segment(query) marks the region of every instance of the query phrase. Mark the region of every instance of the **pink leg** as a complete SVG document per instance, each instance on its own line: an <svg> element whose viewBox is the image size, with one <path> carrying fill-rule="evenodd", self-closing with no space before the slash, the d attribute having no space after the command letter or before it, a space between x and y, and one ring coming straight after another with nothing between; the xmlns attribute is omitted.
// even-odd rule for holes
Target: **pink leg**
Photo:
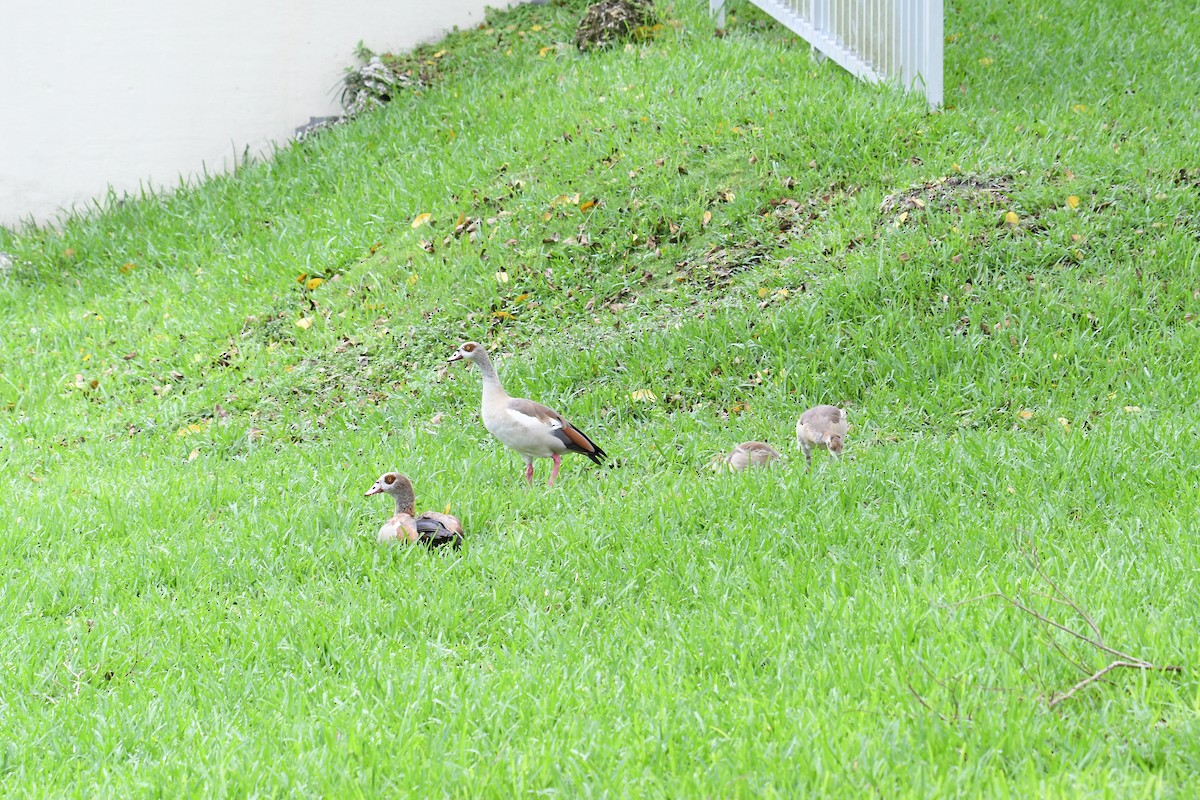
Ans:
<svg viewBox="0 0 1200 800"><path fill-rule="evenodd" d="M557 454L552 455L553 466L550 478L548 483L548 487L552 487L554 481L558 475L561 462L561 456Z"/></svg>
<svg viewBox="0 0 1200 800"><path fill-rule="evenodd" d="M527 463L527 467L525 473L525 477L528 484L532 486L532 480L534 472L534 466L532 461Z"/></svg>

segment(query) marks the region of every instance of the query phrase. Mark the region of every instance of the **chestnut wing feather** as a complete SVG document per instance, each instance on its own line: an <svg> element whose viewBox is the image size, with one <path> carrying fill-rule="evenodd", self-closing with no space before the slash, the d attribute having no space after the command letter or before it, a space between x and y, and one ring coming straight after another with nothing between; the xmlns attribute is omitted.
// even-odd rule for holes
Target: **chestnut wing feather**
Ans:
<svg viewBox="0 0 1200 800"><path fill-rule="evenodd" d="M584 454L597 464L601 464L607 454L585 434L566 420L559 413L544 405L527 399L514 398L509 401L510 409L535 419L547 425L549 432L563 443L569 451Z"/></svg>

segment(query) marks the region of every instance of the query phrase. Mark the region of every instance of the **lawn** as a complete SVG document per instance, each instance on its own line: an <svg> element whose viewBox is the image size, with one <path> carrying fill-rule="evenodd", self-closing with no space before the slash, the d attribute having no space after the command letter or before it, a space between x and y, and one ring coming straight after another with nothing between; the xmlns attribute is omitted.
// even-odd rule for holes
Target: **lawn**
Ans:
<svg viewBox="0 0 1200 800"><path fill-rule="evenodd" d="M109 200L54 227L0 230L0 405L0 615L0 792L7 796L104 796L1187 797L1200 793L1200 113L1200 10L1194 2L949 3L945 109L931 114L921 98L855 81L749 6L735 5L720 39L699 2L659 6L664 23L637 43L583 56L570 45L579 5L520 6L411 56L429 81L386 106L239 170L165 195ZM445 360L467 338L488 347L510 392L556 406L612 456L603 469L570 455L553 490L544 460L526 489L521 458L489 438L479 419L479 371ZM460 553L377 545L388 503L362 494L388 468L412 476L419 506L460 515L469 535ZM844 405L853 424L843 458L805 464L793 441L798 413L821 401ZM783 467L730 475L709 470L709 458L751 438L785 450ZM1066 691L1119 657L1098 644L1169 671L1120 667L1064 698Z"/></svg>

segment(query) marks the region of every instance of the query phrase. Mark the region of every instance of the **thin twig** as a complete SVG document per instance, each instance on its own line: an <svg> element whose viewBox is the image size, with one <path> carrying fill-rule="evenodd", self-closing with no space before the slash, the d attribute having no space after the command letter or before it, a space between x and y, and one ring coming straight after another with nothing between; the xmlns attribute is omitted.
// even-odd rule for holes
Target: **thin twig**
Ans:
<svg viewBox="0 0 1200 800"><path fill-rule="evenodd" d="M1015 607L1033 616L1044 623L1063 631L1104 651L1121 659L1136 661L1135 657L1112 648L1105 644L1046 617L1016 600L1000 594L1004 599Z"/></svg>
<svg viewBox="0 0 1200 800"><path fill-rule="evenodd" d="M1108 673L1118 668L1126 668L1146 670L1167 671L1176 672L1181 671L1181 667L1176 665L1158 666L1139 660L1130 661L1118 660L1113 662L1079 682L1069 690L1049 700L1048 707L1052 708L1071 697L1078 691L1100 680Z"/></svg>
<svg viewBox="0 0 1200 800"><path fill-rule="evenodd" d="M1065 604L1069 605L1085 621L1095 634L1097 640L1103 641L1103 637L1095 621L1062 591L1041 567L1041 560L1035 546L1032 550L1030 562L1037 574L1055 591Z"/></svg>

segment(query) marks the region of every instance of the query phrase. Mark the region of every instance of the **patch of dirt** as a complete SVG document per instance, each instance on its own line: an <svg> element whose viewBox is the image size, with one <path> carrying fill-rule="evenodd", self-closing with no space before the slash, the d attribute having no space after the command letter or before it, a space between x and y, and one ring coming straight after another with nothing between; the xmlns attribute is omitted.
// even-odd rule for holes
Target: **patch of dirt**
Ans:
<svg viewBox="0 0 1200 800"><path fill-rule="evenodd" d="M825 192L802 200L790 197L773 198L759 211L760 217L770 217L774 220L777 233L771 238L754 238L739 242L731 242L715 245L697 259L688 258L676 263L677 280L697 280L710 290L724 287L730 284L736 275L772 259L774 252L806 234L813 223L823 219L834 205L856 194L859 187L844 187L835 184L828 187ZM855 247L860 241L852 241L848 249Z"/></svg>
<svg viewBox="0 0 1200 800"><path fill-rule="evenodd" d="M964 176L945 176L887 196L880 205L881 224L886 224L889 218L898 227L906 223L914 213L935 209L959 215L970 209L985 208L1011 208L1013 199L1006 193L1012 189L1012 180L1007 176L984 177Z"/></svg>
<svg viewBox="0 0 1200 800"><path fill-rule="evenodd" d="M601 0L589 6L577 29L574 40L579 50L584 51L603 48L619 40L636 36L639 30L647 30L654 25L656 17L652 0Z"/></svg>

